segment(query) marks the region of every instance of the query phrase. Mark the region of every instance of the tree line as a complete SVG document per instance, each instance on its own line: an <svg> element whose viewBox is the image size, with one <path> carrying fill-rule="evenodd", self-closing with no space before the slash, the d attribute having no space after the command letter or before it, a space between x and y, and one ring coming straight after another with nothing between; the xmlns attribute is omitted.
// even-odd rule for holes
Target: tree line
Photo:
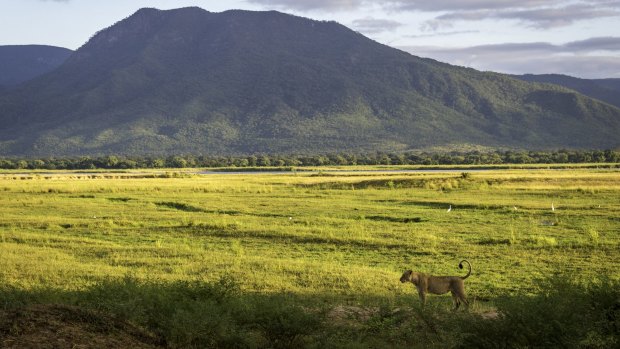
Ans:
<svg viewBox="0 0 620 349"><path fill-rule="evenodd" d="M612 150L558 150L556 151L495 151L483 152L479 151L434 153L426 152L409 152L391 153L381 152L354 154L350 153L341 153L314 155L276 155L262 154L245 156L181 155L163 157L151 156L118 156L114 155L98 156L34 158L0 158L0 169L44 169L55 170L116 169L156 168L216 167L270 167L358 165L486 165L509 164L545 164L568 163L620 163L620 151Z"/></svg>

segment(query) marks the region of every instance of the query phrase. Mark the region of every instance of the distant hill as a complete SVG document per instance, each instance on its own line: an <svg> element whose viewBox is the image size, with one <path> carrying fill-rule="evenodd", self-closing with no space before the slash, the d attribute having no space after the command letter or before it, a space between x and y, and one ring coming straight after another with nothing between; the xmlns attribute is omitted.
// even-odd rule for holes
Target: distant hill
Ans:
<svg viewBox="0 0 620 349"><path fill-rule="evenodd" d="M527 74L525 75L515 75L514 77L525 81L555 84L569 88L579 92L585 95L605 102L620 108L620 79L585 79L577 78L565 75L555 74L545 74L539 75Z"/></svg>
<svg viewBox="0 0 620 349"><path fill-rule="evenodd" d="M4 89L17 85L23 82L34 78L51 71L59 66L68 58L72 51L68 49L59 47L39 45L12 45L8 46L0 46L0 92Z"/></svg>
<svg viewBox="0 0 620 349"><path fill-rule="evenodd" d="M384 150L389 151L435 146L481 145L526 148L598 148L619 146L620 109L559 86L528 83L502 74L481 72L417 57L373 41L337 23L317 21L276 12L228 11L214 14L196 7L172 10L143 9L95 35L54 71L26 83L0 96L0 155L173 154L178 153L213 154L320 152Z"/></svg>

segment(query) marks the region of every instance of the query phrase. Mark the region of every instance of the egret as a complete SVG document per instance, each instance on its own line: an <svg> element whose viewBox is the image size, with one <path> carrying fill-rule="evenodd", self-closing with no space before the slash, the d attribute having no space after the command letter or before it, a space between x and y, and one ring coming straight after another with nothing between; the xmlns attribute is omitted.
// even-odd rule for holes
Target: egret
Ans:
<svg viewBox="0 0 620 349"><path fill-rule="evenodd" d="M450 205L447 211L448 212L450 212L452 208L451 205Z"/></svg>

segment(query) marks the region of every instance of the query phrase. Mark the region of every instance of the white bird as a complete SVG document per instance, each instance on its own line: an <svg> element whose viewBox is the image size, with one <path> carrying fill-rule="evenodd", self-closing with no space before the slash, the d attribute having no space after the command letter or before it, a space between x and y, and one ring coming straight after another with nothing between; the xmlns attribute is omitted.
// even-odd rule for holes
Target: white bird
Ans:
<svg viewBox="0 0 620 349"><path fill-rule="evenodd" d="M555 208L553 203L552 202L551 207L552 211L555 211Z"/></svg>
<svg viewBox="0 0 620 349"><path fill-rule="evenodd" d="M287 218L290 220L292 220L292 217Z"/></svg>
<svg viewBox="0 0 620 349"><path fill-rule="evenodd" d="M519 209L515 206L513 206L513 209L515 210Z"/></svg>
<svg viewBox="0 0 620 349"><path fill-rule="evenodd" d="M452 208L451 205L450 205L447 211L448 212L450 212Z"/></svg>

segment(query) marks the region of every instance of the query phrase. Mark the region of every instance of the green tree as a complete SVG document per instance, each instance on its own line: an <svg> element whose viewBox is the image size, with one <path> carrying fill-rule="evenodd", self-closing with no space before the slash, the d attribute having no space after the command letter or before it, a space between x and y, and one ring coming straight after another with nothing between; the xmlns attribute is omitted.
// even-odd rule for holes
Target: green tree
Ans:
<svg viewBox="0 0 620 349"><path fill-rule="evenodd" d="M271 161L269 157L265 155L260 157L259 156L257 163L258 166L271 166Z"/></svg>
<svg viewBox="0 0 620 349"><path fill-rule="evenodd" d="M110 155L105 158L104 163L105 168L116 168L119 162L119 160L116 156Z"/></svg>
<svg viewBox="0 0 620 349"><path fill-rule="evenodd" d="M183 168L187 167L187 160L180 156L175 156L171 158L169 163L169 167L176 168Z"/></svg>

